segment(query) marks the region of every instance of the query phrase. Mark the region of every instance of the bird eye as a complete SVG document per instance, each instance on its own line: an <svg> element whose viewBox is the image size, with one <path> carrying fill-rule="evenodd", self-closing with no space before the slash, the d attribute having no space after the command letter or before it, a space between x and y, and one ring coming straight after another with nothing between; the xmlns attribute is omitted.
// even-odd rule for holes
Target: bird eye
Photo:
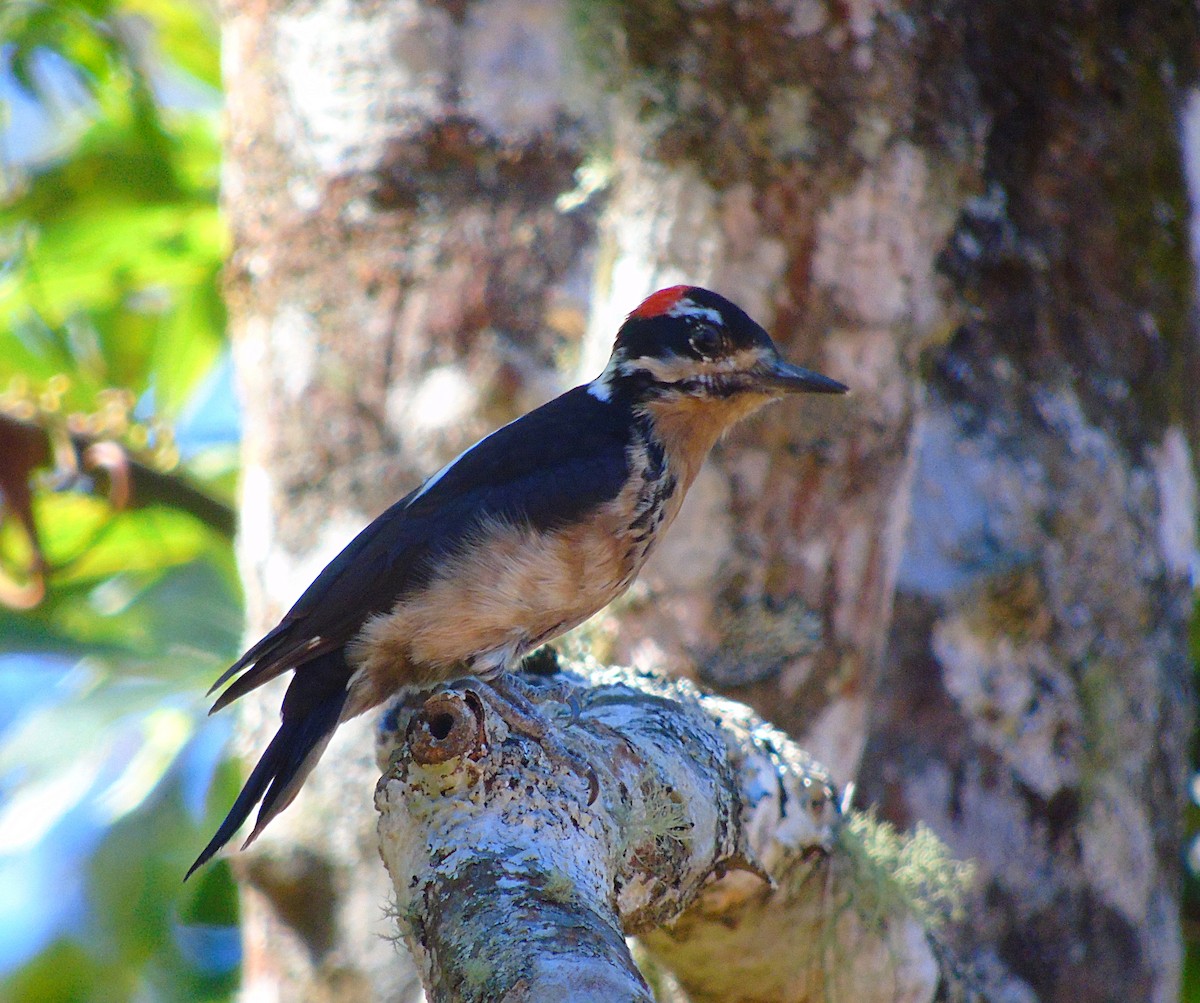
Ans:
<svg viewBox="0 0 1200 1003"><path fill-rule="evenodd" d="M701 326L691 333L689 339L689 345L701 358L710 359L719 352L722 342L722 338L719 332L712 327Z"/></svg>

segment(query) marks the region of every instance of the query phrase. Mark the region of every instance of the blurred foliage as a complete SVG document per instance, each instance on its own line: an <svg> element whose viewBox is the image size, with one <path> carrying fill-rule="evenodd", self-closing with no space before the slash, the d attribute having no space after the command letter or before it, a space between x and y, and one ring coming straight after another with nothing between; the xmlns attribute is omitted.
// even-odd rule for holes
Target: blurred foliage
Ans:
<svg viewBox="0 0 1200 1003"><path fill-rule="evenodd" d="M9 190L0 209L0 232L7 264L0 276L0 327L5 333L0 359L0 387L17 379L46 387L54 376L69 376L56 395L62 411L93 410L98 393L109 388L125 388L139 397L152 389L156 412L177 413L224 345L224 314L216 279L226 245L215 202L220 147L210 115L162 110L155 91L171 89L170 67L196 69L201 81L216 85L216 25L196 19L200 8L180 0L59 0L51 4L15 2L0 12L0 30L13 79L51 110L63 85L47 83L48 66L73 75L87 97L84 126L66 154L9 180Z"/></svg>
<svg viewBox="0 0 1200 1003"><path fill-rule="evenodd" d="M179 878L194 857L197 832L194 817L185 809L177 776L157 786L153 796L111 826L89 860L86 875L89 910L85 935L59 937L29 962L0 980L0 999L53 1003L143 1000L188 1002L229 1000L236 988L238 947L236 890L226 863L221 861L184 886ZM231 798L238 788L229 766L213 789L223 798Z"/></svg>
<svg viewBox="0 0 1200 1003"><path fill-rule="evenodd" d="M0 606L0 652L49 655L43 700L0 734L0 856L31 852L60 826L90 825L96 833L82 864L86 915L22 967L0 975L0 997L24 1000L223 1000L231 996L237 973L236 894L226 864L212 866L184 886L182 875L238 786L231 765L215 766L201 696L218 671L236 656L243 613L229 529L236 473L230 449L181 459L173 428L227 349L218 279L227 241L217 210L219 58L214 8L194 0L10 0L0 5L0 66L9 99L33 103L53 128L54 150L37 161L5 162L0 172L0 419L8 448L0 449L0 575L9 585L39 584L19 601ZM66 657L76 665L65 673L53 670Z"/></svg>

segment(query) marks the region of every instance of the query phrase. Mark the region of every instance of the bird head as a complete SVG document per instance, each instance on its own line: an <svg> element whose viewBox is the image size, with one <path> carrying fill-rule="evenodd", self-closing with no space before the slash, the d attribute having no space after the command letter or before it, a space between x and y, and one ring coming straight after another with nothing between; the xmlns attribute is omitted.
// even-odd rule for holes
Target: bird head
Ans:
<svg viewBox="0 0 1200 1003"><path fill-rule="evenodd" d="M848 388L832 379L784 361L767 332L736 305L716 293L699 287L680 285L656 291L631 312L618 332L610 359L603 373L588 388L600 400L624 397L636 404L652 402L719 402L742 414L781 396L797 392L844 393Z"/></svg>

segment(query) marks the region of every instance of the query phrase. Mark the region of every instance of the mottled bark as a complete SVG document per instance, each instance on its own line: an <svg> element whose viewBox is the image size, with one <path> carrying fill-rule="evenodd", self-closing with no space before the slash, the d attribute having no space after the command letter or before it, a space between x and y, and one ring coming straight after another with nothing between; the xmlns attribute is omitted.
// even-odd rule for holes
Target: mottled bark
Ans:
<svg viewBox="0 0 1200 1003"><path fill-rule="evenodd" d="M552 747L512 732L476 683L408 697L389 712L380 747L382 777L377 792L381 849L395 887L398 923L433 1001L648 1001L652 998L623 936L642 933L643 956L698 1000L784 1003L853 1000L857 1003L929 1003L938 982L938 967L919 918L901 892L903 863L867 847L854 859L864 820L843 821L828 773L743 706L649 674L579 663L541 680L532 697L551 724ZM924 902L954 895L933 862L925 861ZM595 775L555 762L546 750L589 764Z"/></svg>
<svg viewBox="0 0 1200 1003"><path fill-rule="evenodd" d="M622 315L643 294L668 281L701 282L731 296L767 325L788 356L851 384L849 407L790 400L734 434L717 452L631 598L590 632L617 660L692 673L747 700L902 825L924 819L982 870L974 905L941 944L961 971L953 990L1015 1000L1172 999L1177 985L1179 820L1190 719L1186 636L1192 559L1195 345L1176 114L1200 38L1192 5L949 0L917 7L885 0L661 3L520 1L262 4L229 0L226 37L231 123L227 199L236 242L229 283L247 416L243 554L256 627L276 616L350 533L449 453L557 389L556 367L596 371ZM339 736L306 792L242 866L251 887L248 977L254 988L281 977L350 999L400 994L394 951L367 929L381 929L365 728ZM610 181L595 253L590 210L554 208L590 150L589 178ZM594 77L578 88L565 68L573 33ZM604 106L612 132L603 143L584 130ZM591 308L582 354L573 349Z"/></svg>
<svg viewBox="0 0 1200 1003"><path fill-rule="evenodd" d="M957 943L989 999L1078 1001L1178 999L1181 949L1178 919L1182 817L1193 701L1188 650L1196 519L1194 467L1197 348L1177 118L1197 49L1196 8L1168 3L1130 10L1119 4L963 4L948 6L928 67L932 118L979 122L978 196L966 202L940 265L970 312L949 341L929 356L927 410L920 426L912 529L901 565L895 624L862 779L864 795L901 823L924 818L961 854L982 862L981 884Z"/></svg>
<svg viewBox="0 0 1200 1003"><path fill-rule="evenodd" d="M568 214L555 208L555 198L573 188L586 137L586 126L567 101L572 86L564 10L557 3L508 0L471 4L331 0L267 3L229 0L223 13L229 137L223 193L235 243L227 284L245 418L241 553L254 633L269 627L351 534L428 473L482 434L561 390L554 363L577 340L590 273L588 249L593 229L586 206ZM298 801L236 865L246 896L246 993L257 998L398 999L417 990L409 963L387 938L385 882L374 835L370 720L343 727ZM281 691L274 688L244 713L242 752L258 755L272 731Z"/></svg>
<svg viewBox="0 0 1200 1003"><path fill-rule="evenodd" d="M593 338L597 349L622 304L667 279L707 281L756 311L791 355L848 383L855 393L844 417L781 406L725 443L633 600L608 626L617 657L699 673L759 708L903 824L925 819L984 867L974 908L956 936L966 986L1016 999L1172 999L1177 991L1180 819L1191 718L1186 636L1195 514L1192 454L1196 347L1177 133L1183 82L1194 79L1196 10L1184 4L898 4L795 1L767 5L629 3L591 6L596 37L617 39L606 65L622 109Z"/></svg>

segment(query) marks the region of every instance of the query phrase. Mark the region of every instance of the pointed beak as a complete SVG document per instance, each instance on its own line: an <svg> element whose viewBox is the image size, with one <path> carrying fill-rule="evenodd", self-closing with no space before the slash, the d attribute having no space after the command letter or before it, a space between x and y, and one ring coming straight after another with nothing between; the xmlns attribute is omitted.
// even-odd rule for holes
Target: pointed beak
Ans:
<svg viewBox="0 0 1200 1003"><path fill-rule="evenodd" d="M766 390L779 393L847 393L849 388L837 381L813 371L792 365L776 357L756 372L756 380Z"/></svg>

